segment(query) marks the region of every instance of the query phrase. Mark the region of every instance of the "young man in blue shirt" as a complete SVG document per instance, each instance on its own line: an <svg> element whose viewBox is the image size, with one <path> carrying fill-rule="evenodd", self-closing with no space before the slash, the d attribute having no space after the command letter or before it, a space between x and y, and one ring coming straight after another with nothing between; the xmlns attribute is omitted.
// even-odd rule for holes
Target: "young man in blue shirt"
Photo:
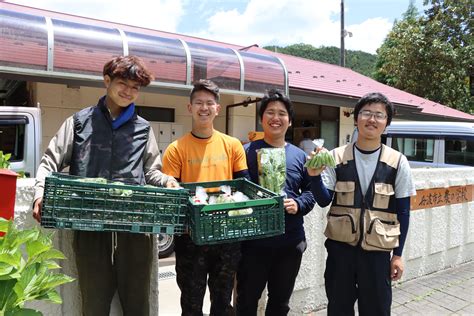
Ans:
<svg viewBox="0 0 474 316"><path fill-rule="evenodd" d="M286 315L290 311L289 302L299 270L303 253L306 248L306 242L303 224L303 216L311 211L315 203L314 198L310 190L311 186L310 178L304 166L306 155L303 150L285 141L285 135L293 120L293 109L291 101L282 93L276 90L271 90L262 98L259 114L264 132L264 138L244 145L250 176L253 182L258 183L258 175L257 150L263 148L284 148L286 159L286 177L284 188L285 233L279 236L242 242L242 257L237 276L237 315L247 316L256 315L259 299L266 285L268 289L268 300L265 314L270 316Z"/></svg>

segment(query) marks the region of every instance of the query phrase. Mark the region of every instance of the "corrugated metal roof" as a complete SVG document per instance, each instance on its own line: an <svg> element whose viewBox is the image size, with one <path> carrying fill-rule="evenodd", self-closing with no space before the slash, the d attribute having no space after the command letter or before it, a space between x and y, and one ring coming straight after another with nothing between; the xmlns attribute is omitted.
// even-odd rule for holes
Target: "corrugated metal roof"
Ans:
<svg viewBox="0 0 474 316"><path fill-rule="evenodd" d="M289 73L289 84L290 88L301 89L334 94L343 96L359 98L365 94L371 92L380 92L387 96L393 103L421 108L421 113L434 116L460 118L474 121L474 116L421 97L412 94L389 86L344 67L273 52L260 48L251 47L251 49L257 52L263 52L276 55L284 61Z"/></svg>

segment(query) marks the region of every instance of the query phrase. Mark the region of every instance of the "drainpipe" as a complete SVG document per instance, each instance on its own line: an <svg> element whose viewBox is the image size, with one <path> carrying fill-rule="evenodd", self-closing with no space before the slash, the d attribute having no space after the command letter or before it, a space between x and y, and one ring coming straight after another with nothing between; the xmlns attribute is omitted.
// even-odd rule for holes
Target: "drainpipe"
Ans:
<svg viewBox="0 0 474 316"><path fill-rule="evenodd" d="M230 113L229 109L232 108L240 106L245 107L246 107L250 104L259 102L261 99L262 98L257 98L252 100L249 96L245 101L239 103L228 105L226 107L226 134L228 134L229 130L229 125Z"/></svg>

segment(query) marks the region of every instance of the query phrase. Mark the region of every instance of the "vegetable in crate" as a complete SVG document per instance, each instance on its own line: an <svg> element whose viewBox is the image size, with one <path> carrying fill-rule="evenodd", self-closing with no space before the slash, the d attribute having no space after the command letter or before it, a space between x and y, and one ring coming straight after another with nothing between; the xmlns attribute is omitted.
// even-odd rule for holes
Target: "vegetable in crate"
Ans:
<svg viewBox="0 0 474 316"><path fill-rule="evenodd" d="M114 188L110 188L109 190L109 194L114 196L129 197L133 195L133 190ZM104 178L100 177L94 178L89 178L85 177L87 178L80 178L75 181L86 183L88 183L107 184L109 182ZM111 183L111 184L118 185L125 185L124 183L117 181Z"/></svg>
<svg viewBox="0 0 474 316"><path fill-rule="evenodd" d="M86 178L79 178L76 180L75 181L87 183L107 184L107 180L106 179L101 177L94 178L90 178L84 177Z"/></svg>
<svg viewBox="0 0 474 316"><path fill-rule="evenodd" d="M328 166L334 168L335 166L335 162L334 158L328 151L324 150L321 150L314 155L311 159L307 160L304 166L308 168L313 168L318 169L324 166ZM314 139L313 142L315 146L316 150L320 148L324 145L324 139Z"/></svg>
<svg viewBox="0 0 474 316"><path fill-rule="evenodd" d="M110 188L109 190L109 194L114 196L129 197L133 195L133 190L114 188ZM111 184L118 185L124 185L124 183L116 181Z"/></svg>
<svg viewBox="0 0 474 316"><path fill-rule="evenodd" d="M257 157L259 180L259 184L263 187L269 189L269 190L278 194L284 194L283 188L284 188L286 177L286 161L285 148L262 148L257 151Z"/></svg>

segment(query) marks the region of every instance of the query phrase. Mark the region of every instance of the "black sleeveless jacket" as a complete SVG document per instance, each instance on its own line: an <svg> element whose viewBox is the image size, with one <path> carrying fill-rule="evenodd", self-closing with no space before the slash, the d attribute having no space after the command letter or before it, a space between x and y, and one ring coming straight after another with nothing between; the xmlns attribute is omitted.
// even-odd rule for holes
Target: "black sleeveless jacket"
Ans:
<svg viewBox="0 0 474 316"><path fill-rule="evenodd" d="M96 106L86 108L73 115L74 127L74 136L70 170L69 174L88 177L102 177L110 180L119 181L131 184L145 184L145 178L143 168L143 159L148 139L150 126L148 122L134 113L131 119L115 130L112 129L112 120L103 97Z"/></svg>

